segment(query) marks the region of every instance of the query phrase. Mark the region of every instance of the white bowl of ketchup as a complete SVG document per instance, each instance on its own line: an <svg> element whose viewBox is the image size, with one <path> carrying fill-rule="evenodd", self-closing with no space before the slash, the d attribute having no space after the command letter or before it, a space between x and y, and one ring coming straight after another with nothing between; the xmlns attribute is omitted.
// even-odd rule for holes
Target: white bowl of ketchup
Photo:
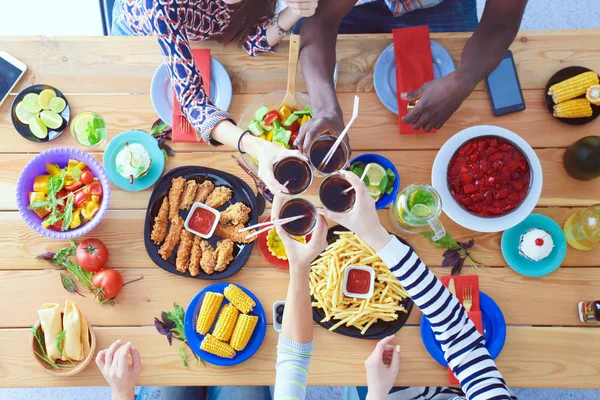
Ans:
<svg viewBox="0 0 600 400"><path fill-rule="evenodd" d="M193 203L193 205L185 221L184 225L185 229L205 239L212 237L220 218L220 213L219 211L200 202Z"/></svg>
<svg viewBox="0 0 600 400"><path fill-rule="evenodd" d="M370 298L373 296L375 276L374 270L370 267L356 266L349 266L345 269L343 284L343 292L345 296L355 298Z"/></svg>

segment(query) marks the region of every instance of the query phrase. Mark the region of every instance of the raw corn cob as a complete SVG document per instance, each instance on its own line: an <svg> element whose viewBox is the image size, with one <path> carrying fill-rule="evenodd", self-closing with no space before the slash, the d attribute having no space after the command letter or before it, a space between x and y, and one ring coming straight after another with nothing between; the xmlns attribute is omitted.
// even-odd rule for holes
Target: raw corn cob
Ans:
<svg viewBox="0 0 600 400"><path fill-rule="evenodd" d="M594 71L588 71L553 85L549 89L548 94L551 95L555 104L571 99L586 93L586 92L590 86L599 84L599 77Z"/></svg>
<svg viewBox="0 0 600 400"><path fill-rule="evenodd" d="M223 308L219 315L218 319L212 334L215 338L228 343L236 325L238 318L239 312L236 307L230 304L226 304Z"/></svg>
<svg viewBox="0 0 600 400"><path fill-rule="evenodd" d="M258 321L258 317L245 314L241 314L239 317L232 335L230 343L232 348L237 351L240 351L244 349L248 343L253 333Z"/></svg>
<svg viewBox="0 0 600 400"><path fill-rule="evenodd" d="M200 334L206 334L210 329L220 308L222 302L224 297L223 294L211 292L207 292L204 297L197 320L196 331Z"/></svg>
<svg viewBox="0 0 600 400"><path fill-rule="evenodd" d="M584 98L579 99L575 99L566 101L558 104L554 106L553 116L560 118L573 118L590 117L592 114L592 110L590 102Z"/></svg>
<svg viewBox="0 0 600 400"><path fill-rule="evenodd" d="M252 298L246 294L243 290L235 285L231 284L224 290L225 297L240 311L245 314L253 310L256 305Z"/></svg>
<svg viewBox="0 0 600 400"><path fill-rule="evenodd" d="M591 103L595 105L600 106L600 85L593 85L588 88L587 92L586 97Z"/></svg>
<svg viewBox="0 0 600 400"><path fill-rule="evenodd" d="M207 334L203 340L200 347L202 351L203 350L209 353L225 358L233 358L236 354L235 350L227 343L221 341L217 339L211 334Z"/></svg>

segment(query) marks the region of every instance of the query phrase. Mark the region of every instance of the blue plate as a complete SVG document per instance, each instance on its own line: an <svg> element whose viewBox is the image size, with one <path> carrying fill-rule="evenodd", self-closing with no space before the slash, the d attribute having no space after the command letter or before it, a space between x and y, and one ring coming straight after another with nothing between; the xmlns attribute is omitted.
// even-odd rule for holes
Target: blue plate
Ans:
<svg viewBox="0 0 600 400"><path fill-rule="evenodd" d="M377 95L384 106L394 113L398 115L397 85L396 87L396 66L393 42L381 53L375 65L374 72L374 85ZM455 71L455 65L453 59L445 48L437 42L431 40L431 49L433 62L434 78L435 80Z"/></svg>
<svg viewBox="0 0 600 400"><path fill-rule="evenodd" d="M385 169L389 168L395 173L396 177L394 184L393 192L390 194L386 194L384 193L376 203L376 209L381 209L386 207L393 202L396 197L397 197L400 185L400 176L396 168L392 162L388 159L378 154L369 153L363 154L356 157L350 161L350 165L356 162L362 162L366 164L373 162L381 165Z"/></svg>
<svg viewBox="0 0 600 400"><path fill-rule="evenodd" d="M151 99L154 110L161 119L170 126L172 126L173 101L173 92L171 82L167 68L163 62L156 70L151 83ZM211 102L223 111L227 111L231 103L232 97L232 85L231 80L224 66L212 56L211 58L211 69L210 96Z"/></svg>
<svg viewBox="0 0 600 400"><path fill-rule="evenodd" d="M504 345L506 337L506 323L502 312L496 303L488 296L484 293L480 291L480 302L482 313L482 321L484 332L485 345L492 359L496 359L500 353ZM423 343L432 358L444 367L449 367L444 357L440 344L436 339L427 318L423 315L421 319L420 330Z"/></svg>
<svg viewBox="0 0 600 400"><path fill-rule="evenodd" d="M552 219L544 215L532 213L524 220L520 223L504 232L501 241L501 247L503 256L510 267L520 274L531 277L539 277L547 275L559 268L566 255L567 247L566 239L560 226ZM539 261L533 261L526 258L520 254L518 249L521 237L524 233L533 228L538 228L546 231L550 233L554 244L554 248L548 257Z"/></svg>
<svg viewBox="0 0 600 400"><path fill-rule="evenodd" d="M200 349L200 345L205 336L197 333L195 328L199 311L206 292L210 292L223 293L225 288L231 283L225 282L221 282L209 286L205 288L196 295L189 304L184 319L184 329L189 346L202 360L218 366L230 366L240 364L253 356L260 347L264 339L266 332L266 316L262 305L255 295L245 288L239 285L235 285L243 290L255 301L256 305L255 309L248 315L255 315L259 318L255 329L250 340L244 350L237 352L236 356L231 359L223 358L206 352ZM224 297L222 306L230 302ZM213 331L218 315L209 332Z"/></svg>
<svg viewBox="0 0 600 400"><path fill-rule="evenodd" d="M127 191L141 191L146 189L155 184L162 174L165 166L165 159L162 151L158 146L158 141L146 132L139 130L129 130L118 135L110 141L104 153L103 160L104 167L111 182L120 188ZM150 155L152 162L150 169L147 174L135 180L132 185L128 179L123 177L116 171L116 157L119 151L125 146L125 142L134 143L138 143L144 146Z"/></svg>

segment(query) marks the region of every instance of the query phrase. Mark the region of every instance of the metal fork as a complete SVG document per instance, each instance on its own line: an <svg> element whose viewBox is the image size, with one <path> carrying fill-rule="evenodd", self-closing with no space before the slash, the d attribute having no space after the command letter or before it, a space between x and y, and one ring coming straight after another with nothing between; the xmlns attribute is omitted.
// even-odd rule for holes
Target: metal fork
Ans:
<svg viewBox="0 0 600 400"><path fill-rule="evenodd" d="M467 312L470 312L473 304L472 297L472 286L468 285L470 286L467 286L463 287L463 305Z"/></svg>
<svg viewBox="0 0 600 400"><path fill-rule="evenodd" d="M188 120L186 118L182 118L181 120L180 129L185 132L187 132L192 131L192 127Z"/></svg>

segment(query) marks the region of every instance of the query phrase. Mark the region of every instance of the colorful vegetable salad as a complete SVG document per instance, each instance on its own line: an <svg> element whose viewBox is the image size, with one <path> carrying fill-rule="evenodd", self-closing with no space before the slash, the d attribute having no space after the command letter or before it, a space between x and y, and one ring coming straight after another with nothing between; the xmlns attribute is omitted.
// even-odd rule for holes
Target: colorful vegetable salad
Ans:
<svg viewBox="0 0 600 400"><path fill-rule="evenodd" d="M248 124L247 129L254 135L287 148L292 148L301 126L312 118L312 111L308 105L302 110L292 111L290 107L285 105L276 110L270 110L267 106L263 106L256 111L254 120Z"/></svg>

